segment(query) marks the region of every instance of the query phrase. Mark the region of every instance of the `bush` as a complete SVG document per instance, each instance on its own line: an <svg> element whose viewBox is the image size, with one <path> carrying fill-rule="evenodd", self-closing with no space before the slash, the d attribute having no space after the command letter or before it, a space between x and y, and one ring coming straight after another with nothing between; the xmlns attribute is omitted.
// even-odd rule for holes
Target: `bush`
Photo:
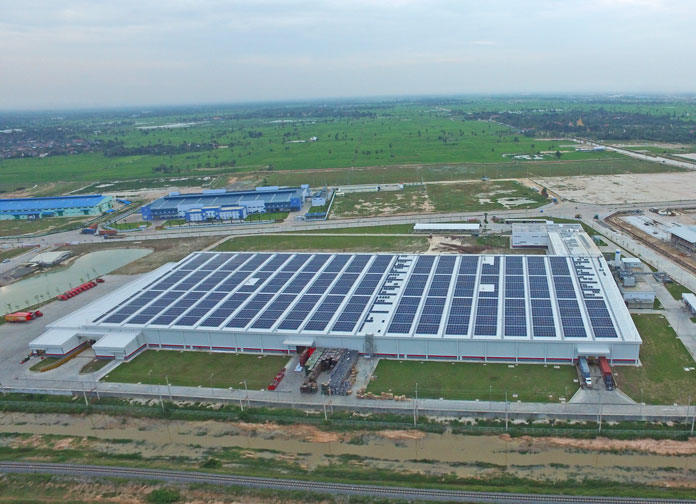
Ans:
<svg viewBox="0 0 696 504"><path fill-rule="evenodd" d="M154 490L147 496L147 502L153 504L168 504L178 502L181 498L179 491L175 489L163 488Z"/></svg>

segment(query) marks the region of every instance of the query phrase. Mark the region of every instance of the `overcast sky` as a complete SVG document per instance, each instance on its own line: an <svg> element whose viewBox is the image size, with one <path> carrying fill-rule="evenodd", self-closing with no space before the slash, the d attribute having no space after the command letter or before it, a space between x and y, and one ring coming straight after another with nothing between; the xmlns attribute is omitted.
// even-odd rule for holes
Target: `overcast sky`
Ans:
<svg viewBox="0 0 696 504"><path fill-rule="evenodd" d="M0 0L0 109L176 104L423 94L573 92L696 92L696 0L264 0L260 1L166 0Z"/></svg>

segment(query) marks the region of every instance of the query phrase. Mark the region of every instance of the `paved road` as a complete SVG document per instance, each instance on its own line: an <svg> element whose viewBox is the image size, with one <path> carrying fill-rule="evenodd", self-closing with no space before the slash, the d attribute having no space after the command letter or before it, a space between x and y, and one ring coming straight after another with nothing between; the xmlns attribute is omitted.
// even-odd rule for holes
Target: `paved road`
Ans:
<svg viewBox="0 0 696 504"><path fill-rule="evenodd" d="M617 147L611 145L582 138L574 138L575 141L594 147L605 147L606 150L613 151L633 158L681 168L691 170L696 170L696 163L688 161L689 160L680 161L654 154L650 155L637 152L623 148Z"/></svg>
<svg viewBox="0 0 696 504"><path fill-rule="evenodd" d="M203 472L146 469L119 467L50 463L0 462L0 473L43 474L75 476L82 478L101 478L106 477L162 481L177 483L199 483L287 491L298 490L322 493L427 501L486 503L541 503L560 504L571 503L594 504L694 504L689 500L636 498L594 497L587 496L539 495L513 493L477 492L454 490L443 490L356 484L346 484L285 479L229 475Z"/></svg>

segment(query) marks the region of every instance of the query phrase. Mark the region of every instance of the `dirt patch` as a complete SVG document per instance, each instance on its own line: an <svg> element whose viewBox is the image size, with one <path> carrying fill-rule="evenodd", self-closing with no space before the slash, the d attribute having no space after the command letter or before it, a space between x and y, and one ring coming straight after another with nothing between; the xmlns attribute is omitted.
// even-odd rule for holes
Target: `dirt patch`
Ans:
<svg viewBox="0 0 696 504"><path fill-rule="evenodd" d="M595 176L555 177L537 179L537 183L546 187L563 198L573 201L602 204L673 201L694 199L693 189L696 185L696 172L680 172L676 173L633 174Z"/></svg>
<svg viewBox="0 0 696 504"><path fill-rule="evenodd" d="M344 436L334 432L322 431L315 426L306 424L285 426L270 422L262 424L254 424L242 422L235 424L242 430L248 432L260 432L278 434L291 438L302 439L309 442L318 443L326 443L342 441Z"/></svg>
<svg viewBox="0 0 696 504"><path fill-rule="evenodd" d="M379 436L391 440L418 440L422 439L426 436L426 432L415 430L385 430L377 432Z"/></svg>
<svg viewBox="0 0 696 504"><path fill-rule="evenodd" d="M579 439L555 437L534 437L524 436L516 439L532 444L540 444L596 451L632 451L645 452L660 455L696 455L696 437L691 438L687 441L643 439L631 440L616 440L600 437L593 439ZM501 435L501 439L511 440L510 435Z"/></svg>

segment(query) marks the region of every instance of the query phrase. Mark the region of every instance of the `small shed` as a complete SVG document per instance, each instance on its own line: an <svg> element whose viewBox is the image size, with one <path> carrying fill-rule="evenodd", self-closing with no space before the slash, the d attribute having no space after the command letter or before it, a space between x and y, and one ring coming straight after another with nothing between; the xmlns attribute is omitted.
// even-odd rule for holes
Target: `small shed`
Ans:
<svg viewBox="0 0 696 504"><path fill-rule="evenodd" d="M690 293L682 293L682 300L689 311L692 315L696 316L696 295Z"/></svg>
<svg viewBox="0 0 696 504"><path fill-rule="evenodd" d="M61 358L80 348L81 343L80 339L74 330L64 329L50 329L28 344L32 353L37 353L42 352L47 356Z"/></svg>
<svg viewBox="0 0 696 504"><path fill-rule="evenodd" d="M101 359L127 360L133 356L145 346L144 339L140 332L111 332L98 340L92 347L95 353L96 358Z"/></svg>

